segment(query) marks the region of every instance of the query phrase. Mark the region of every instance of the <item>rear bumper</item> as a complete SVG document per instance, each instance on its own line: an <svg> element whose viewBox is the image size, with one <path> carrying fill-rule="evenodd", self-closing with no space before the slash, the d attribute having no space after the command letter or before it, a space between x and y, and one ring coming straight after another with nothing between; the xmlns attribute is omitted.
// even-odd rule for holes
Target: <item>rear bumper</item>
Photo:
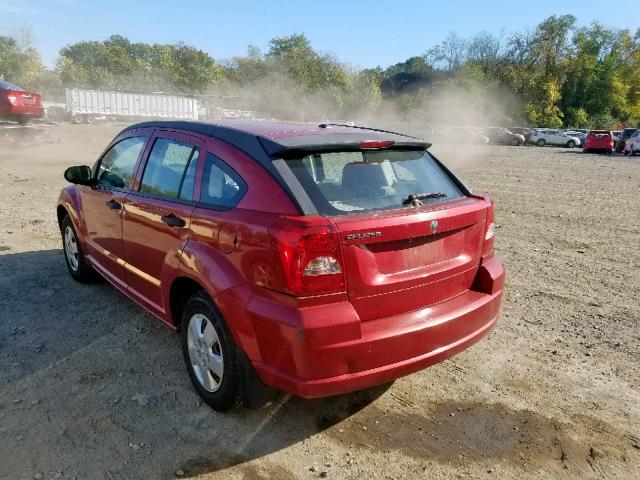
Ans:
<svg viewBox="0 0 640 480"><path fill-rule="evenodd" d="M37 118L43 117L44 113L44 110L42 106L38 106L32 105L28 106L14 105L0 105L0 117L18 117L25 116Z"/></svg>
<svg viewBox="0 0 640 480"><path fill-rule="evenodd" d="M239 321L245 328L251 326L255 336L253 346L245 349L262 381L271 386L307 398L335 395L379 385L419 370L450 357L473 344L487 334L498 318L504 280L504 270L498 259L493 259L479 269L477 283L483 291L469 290L453 298L426 308L388 317L361 322L349 301L301 308L280 303L274 306L274 300L254 296L241 300L246 307L243 313L247 317ZM239 311L223 309L225 316ZM227 290L222 297L235 294Z"/></svg>
<svg viewBox="0 0 640 480"><path fill-rule="evenodd" d="M610 151L614 150L614 147L610 145L584 145L582 150L589 150L593 151L597 150L604 151Z"/></svg>

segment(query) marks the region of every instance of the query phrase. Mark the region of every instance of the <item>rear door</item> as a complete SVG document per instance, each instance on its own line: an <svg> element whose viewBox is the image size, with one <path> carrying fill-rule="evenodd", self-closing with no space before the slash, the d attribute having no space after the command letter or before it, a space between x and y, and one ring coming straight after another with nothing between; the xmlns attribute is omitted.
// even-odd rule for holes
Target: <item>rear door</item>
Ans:
<svg viewBox="0 0 640 480"><path fill-rule="evenodd" d="M204 141L199 137L178 132L164 131L156 131L150 141L151 145L146 161L141 167L138 176L139 180L134 189L126 198L123 231L127 278L130 291L151 308L162 314L165 310L162 300L163 267L167 264L176 265L189 236L191 217L194 206L194 197L199 156L203 149Z"/></svg>
<svg viewBox="0 0 640 480"><path fill-rule="evenodd" d="M422 308L456 296L470 289L479 266L484 241L488 204L485 200L465 195L463 186L457 184L426 151L371 151L315 154L288 163L320 213L331 217L340 233L348 296L362 320L370 320ZM418 201L410 201L409 195L428 197Z"/></svg>

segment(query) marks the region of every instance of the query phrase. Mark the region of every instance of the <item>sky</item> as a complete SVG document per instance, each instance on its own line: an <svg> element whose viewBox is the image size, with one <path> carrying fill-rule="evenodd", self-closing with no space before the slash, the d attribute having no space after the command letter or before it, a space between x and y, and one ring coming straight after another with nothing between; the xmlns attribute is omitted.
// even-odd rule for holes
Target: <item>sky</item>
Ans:
<svg viewBox="0 0 640 480"><path fill-rule="evenodd" d="M54 67L60 49L68 44L84 40L103 40L112 34L121 34L132 40L153 43L173 43L181 41L205 51L218 61L245 54L249 45L254 45L266 52L270 38L304 32L316 50L334 55L356 67L388 66L424 52L440 42L452 31L466 38L485 30L498 36L533 28L548 15L570 13L577 17L579 25L587 25L596 20L609 27L628 28L635 32L640 26L640 1L636 0L532 0L438 1L318 0L314 1L266 0L209 1L187 0L175 1L153 0L0 0L0 33L9 34L26 25L32 32L34 45L40 52L46 65Z"/></svg>

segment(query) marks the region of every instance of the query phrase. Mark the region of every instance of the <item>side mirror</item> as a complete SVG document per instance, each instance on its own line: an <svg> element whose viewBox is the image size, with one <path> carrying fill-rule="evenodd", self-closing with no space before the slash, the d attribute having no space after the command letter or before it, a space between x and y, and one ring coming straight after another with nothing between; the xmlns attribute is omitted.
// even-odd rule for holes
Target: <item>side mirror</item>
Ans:
<svg viewBox="0 0 640 480"><path fill-rule="evenodd" d="M90 185L94 183L92 177L91 168L87 166L74 166L68 168L64 173L64 178L69 182L74 184L83 185Z"/></svg>

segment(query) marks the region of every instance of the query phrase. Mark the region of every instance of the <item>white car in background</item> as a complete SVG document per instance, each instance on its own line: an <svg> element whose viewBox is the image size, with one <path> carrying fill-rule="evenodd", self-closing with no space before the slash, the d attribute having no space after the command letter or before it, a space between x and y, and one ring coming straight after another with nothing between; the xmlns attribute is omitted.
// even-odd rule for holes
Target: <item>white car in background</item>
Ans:
<svg viewBox="0 0 640 480"><path fill-rule="evenodd" d="M586 137L588 133L583 133L582 130L564 130L563 133L571 137L576 137L580 139L581 144L576 146L584 145Z"/></svg>
<svg viewBox="0 0 640 480"><path fill-rule="evenodd" d="M624 148L624 154L634 156L640 153L640 129L638 129L626 140Z"/></svg>
<svg viewBox="0 0 640 480"><path fill-rule="evenodd" d="M550 145L563 146L571 148L581 145L581 140L577 137L568 135L558 130L550 129L535 129L532 133L529 142L541 146Z"/></svg>

